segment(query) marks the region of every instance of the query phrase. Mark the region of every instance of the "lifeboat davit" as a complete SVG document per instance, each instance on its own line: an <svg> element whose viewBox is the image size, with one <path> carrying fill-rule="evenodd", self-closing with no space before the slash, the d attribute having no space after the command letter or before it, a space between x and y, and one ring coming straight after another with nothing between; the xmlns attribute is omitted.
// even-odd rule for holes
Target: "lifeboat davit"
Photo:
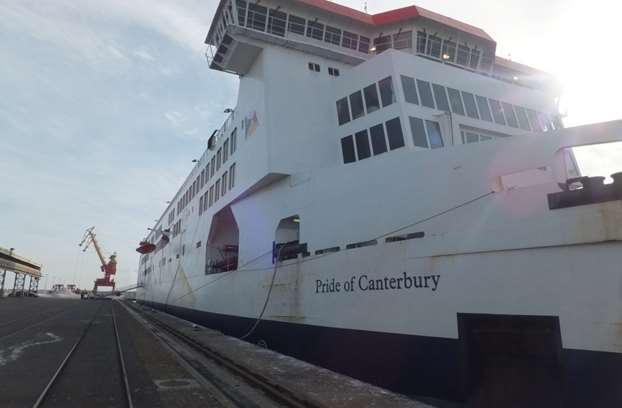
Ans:
<svg viewBox="0 0 622 408"><path fill-rule="evenodd" d="M155 245L151 243L146 241L143 241L139 243L139 247L135 250L138 252L142 254L147 254L152 252L156 249Z"/></svg>

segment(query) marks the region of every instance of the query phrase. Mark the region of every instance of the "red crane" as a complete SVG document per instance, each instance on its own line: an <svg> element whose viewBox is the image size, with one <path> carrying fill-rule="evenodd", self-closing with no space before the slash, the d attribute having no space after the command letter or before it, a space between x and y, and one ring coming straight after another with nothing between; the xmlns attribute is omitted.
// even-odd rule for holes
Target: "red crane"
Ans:
<svg viewBox="0 0 622 408"><path fill-rule="evenodd" d="M94 287L93 291L96 292L98 287L112 287L113 293L115 289L115 282L112 277L116 274L116 267L117 263L116 258L116 253L113 253L109 258L107 263L95 235L94 231L95 227L90 227L85 232L82 240L79 245L84 253L92 243L101 263L100 270L105 273L103 278L99 278L94 281Z"/></svg>

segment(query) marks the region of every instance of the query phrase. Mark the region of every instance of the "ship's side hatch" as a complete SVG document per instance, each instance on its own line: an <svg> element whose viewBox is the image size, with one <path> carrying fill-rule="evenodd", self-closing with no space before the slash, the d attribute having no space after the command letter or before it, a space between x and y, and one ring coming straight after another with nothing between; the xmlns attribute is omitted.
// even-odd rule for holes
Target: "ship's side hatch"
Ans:
<svg viewBox="0 0 622 408"><path fill-rule="evenodd" d="M561 346L559 321L557 317L539 316L520 316L459 314L458 319L464 359L463 384L469 407L487 408L492 407L552 407L561 406L562 395Z"/></svg>
<svg viewBox="0 0 622 408"><path fill-rule="evenodd" d="M205 274L225 272L238 269L239 238L239 230L231 208L227 206L214 215L211 225L210 231L206 248L206 257Z"/></svg>
<svg viewBox="0 0 622 408"><path fill-rule="evenodd" d="M274 251L275 251L274 257L278 256L280 261L298 258L299 253L306 257L307 253L307 245L300 242L300 218L298 215L294 215L280 220L275 233Z"/></svg>

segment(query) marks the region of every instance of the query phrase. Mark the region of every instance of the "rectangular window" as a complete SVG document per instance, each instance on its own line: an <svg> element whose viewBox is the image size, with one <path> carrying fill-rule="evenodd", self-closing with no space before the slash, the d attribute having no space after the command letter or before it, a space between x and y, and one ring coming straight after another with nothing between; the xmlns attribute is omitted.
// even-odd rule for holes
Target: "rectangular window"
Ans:
<svg viewBox="0 0 622 408"><path fill-rule="evenodd" d="M247 27L257 30L262 31L266 31L267 8L263 6L253 3L249 3L248 6L247 23Z"/></svg>
<svg viewBox="0 0 622 408"><path fill-rule="evenodd" d="M386 122L386 127L389 145L389 148L392 150L403 147L405 145L403 135L400 118L399 117L393 119Z"/></svg>
<svg viewBox="0 0 622 408"><path fill-rule="evenodd" d="M374 126L370 129L371 142L374 155L378 155L387 152L387 145L385 137L384 127L382 123L378 125Z"/></svg>
<svg viewBox="0 0 622 408"><path fill-rule="evenodd" d="M229 171L229 190L232 190L235 186L235 174L236 164L234 163L230 166Z"/></svg>
<svg viewBox="0 0 622 408"><path fill-rule="evenodd" d="M382 79L379 83L380 94L382 102L382 107L386 107L396 102L394 90L393 85L392 78L390 75L389 77Z"/></svg>
<svg viewBox="0 0 622 408"><path fill-rule="evenodd" d="M410 77L402 75L401 77L402 85L406 102L414 104L418 104L419 103L416 90L415 80Z"/></svg>
<svg viewBox="0 0 622 408"><path fill-rule="evenodd" d="M381 36L376 38L375 37L373 41L376 49L376 54L379 54L392 47L392 42L390 34L385 36Z"/></svg>
<svg viewBox="0 0 622 408"><path fill-rule="evenodd" d="M218 171L220 169L222 161L222 148L219 148L217 152L216 159L216 170Z"/></svg>
<svg viewBox="0 0 622 408"><path fill-rule="evenodd" d="M211 167L210 175L210 179L214 176L215 172L215 156L212 156L210 163L210 169Z"/></svg>
<svg viewBox="0 0 622 408"><path fill-rule="evenodd" d="M468 65L469 57L470 50L469 47L462 44L458 46L458 50L456 62L460 65L466 66Z"/></svg>
<svg viewBox="0 0 622 408"><path fill-rule="evenodd" d="M361 91L357 91L349 96L350 104L352 111L352 121L365 115L363 100L362 93Z"/></svg>
<svg viewBox="0 0 622 408"><path fill-rule="evenodd" d="M541 132L543 131L541 126L538 120L536 112L530 109L526 110L531 127L532 128L534 132Z"/></svg>
<svg viewBox="0 0 622 408"><path fill-rule="evenodd" d="M435 107L431 89L429 82L417 79L417 86L422 105L430 108L435 109Z"/></svg>
<svg viewBox="0 0 622 408"><path fill-rule="evenodd" d="M199 202L199 215L201 215L203 211L203 196L201 196Z"/></svg>
<svg viewBox="0 0 622 408"><path fill-rule="evenodd" d="M339 69L330 67L329 66L328 71L329 75L332 76L336 77L340 76L340 73Z"/></svg>
<svg viewBox="0 0 622 408"><path fill-rule="evenodd" d="M475 48L471 50L470 60L469 63L469 67L474 70L478 68L480 57L480 51Z"/></svg>
<svg viewBox="0 0 622 408"><path fill-rule="evenodd" d="M508 125L515 128L518 128L518 124L517 120L516 115L511 104L503 102L501 102L504 115L505 118Z"/></svg>
<svg viewBox="0 0 622 408"><path fill-rule="evenodd" d="M231 143L230 148L230 155L233 155L237 148L237 127L236 129L235 127L230 136Z"/></svg>
<svg viewBox="0 0 622 408"><path fill-rule="evenodd" d="M341 30L337 28L329 26L326 26L326 29L324 37L324 41L331 44L340 45L341 39Z"/></svg>
<svg viewBox="0 0 622 408"><path fill-rule="evenodd" d="M500 104L499 101L493 99L489 99L490 105L495 123L502 125L505 125L506 123L504 118L502 109Z"/></svg>
<svg viewBox="0 0 622 408"><path fill-rule="evenodd" d="M446 92L445 87L433 83L432 86L437 107L440 110L448 112L450 111L449 103Z"/></svg>
<svg viewBox="0 0 622 408"><path fill-rule="evenodd" d="M456 53L456 48L457 44L453 41L445 40L443 42L442 54L442 58L444 61L453 62L455 61Z"/></svg>
<svg viewBox="0 0 622 408"><path fill-rule="evenodd" d="M287 14L277 10L271 9L269 11L268 32L275 35L283 37L285 34Z"/></svg>
<svg viewBox="0 0 622 408"><path fill-rule="evenodd" d="M447 88L448 93L452 110L453 113L461 115L464 115L464 109L460 93L458 90L451 88Z"/></svg>
<svg viewBox="0 0 622 408"><path fill-rule="evenodd" d="M432 35L428 37L427 48L427 54L436 58L441 58L441 39L438 37Z"/></svg>
<svg viewBox="0 0 622 408"><path fill-rule="evenodd" d="M320 23L312 21L308 21L307 30L307 37L313 38L319 40L323 40L324 29L324 25Z"/></svg>
<svg viewBox="0 0 622 408"><path fill-rule="evenodd" d="M527 116L527 114L524 108L517 106L515 106L515 110L517 115L519 126L521 129L529 131L531 130Z"/></svg>
<svg viewBox="0 0 622 408"><path fill-rule="evenodd" d="M320 65L316 63L309 62L308 64L309 70L316 72L320 72Z"/></svg>
<svg viewBox="0 0 622 408"><path fill-rule="evenodd" d="M211 207L213 205L214 201L214 185L212 185L209 190L209 207Z"/></svg>
<svg viewBox="0 0 622 408"><path fill-rule="evenodd" d="M368 134L367 130L363 130L356 133L355 136L356 147L358 160L369 158L371 155Z"/></svg>
<svg viewBox="0 0 622 408"><path fill-rule="evenodd" d="M238 21L240 26L244 26L245 24L246 10L246 1L242 0L237 0Z"/></svg>
<svg viewBox="0 0 622 408"><path fill-rule="evenodd" d="M366 37L362 36L360 36L359 39L359 49L358 47L359 52L361 52L367 54L369 53L370 43L370 39Z"/></svg>
<svg viewBox="0 0 622 408"><path fill-rule="evenodd" d="M229 151L229 139L227 139L223 144L223 163L226 163L227 159L228 161Z"/></svg>
<svg viewBox="0 0 622 408"><path fill-rule="evenodd" d="M462 92L462 96L464 101L465 106L467 115L468 116L475 119L479 119L479 117L475 100L473 94L465 92Z"/></svg>
<svg viewBox="0 0 622 408"><path fill-rule="evenodd" d="M369 114L375 111L380 109L380 104L377 90L376 83L371 85L364 88L364 94L367 112Z"/></svg>
<svg viewBox="0 0 622 408"><path fill-rule="evenodd" d="M303 18L290 14L289 16L288 31L292 33L300 35L304 35L305 34L305 30L306 20Z"/></svg>
<svg viewBox="0 0 622 408"><path fill-rule="evenodd" d="M223 198L227 191L227 189L228 183L227 185L228 172L227 174L226 170L222 176L221 183L222 192L221 190L221 196L222 194Z"/></svg>
<svg viewBox="0 0 622 408"><path fill-rule="evenodd" d="M356 160L353 137L352 136L348 136L341 139L341 143L343 159L345 164L355 162Z"/></svg>
<svg viewBox="0 0 622 408"><path fill-rule="evenodd" d="M393 37L394 47L396 49L411 49L412 47L412 31L405 31L394 35Z"/></svg>
<svg viewBox="0 0 622 408"><path fill-rule="evenodd" d="M200 188L202 189L205 183L205 169L202 169L201 173L200 174Z"/></svg>
<svg viewBox="0 0 622 408"><path fill-rule="evenodd" d="M415 117L409 117L414 146L425 148L430 148L428 143L425 129L423 120Z"/></svg>
<svg viewBox="0 0 622 408"><path fill-rule="evenodd" d="M349 31L343 31L342 42L342 46L353 50L357 50L358 46L358 37L356 34L348 32Z"/></svg>
<svg viewBox="0 0 622 408"><path fill-rule="evenodd" d="M435 121L426 120L426 127L430 143L431 148L440 148L444 146L443 141L439 123Z"/></svg>
<svg viewBox="0 0 622 408"><path fill-rule="evenodd" d="M216 182L215 187L215 202L217 202L218 201L220 197L221 183L220 179L219 178Z"/></svg>
<svg viewBox="0 0 622 408"><path fill-rule="evenodd" d="M342 98L336 102L337 111L338 115L338 119L339 125L342 125L346 123L350 122L351 118L350 117L350 111L347 98Z"/></svg>
<svg viewBox="0 0 622 408"><path fill-rule="evenodd" d="M477 95L476 94L477 107L478 105L480 116L481 114L481 119L485 120L486 121L491 122L493 121L487 99L481 96Z"/></svg>
<svg viewBox="0 0 622 408"><path fill-rule="evenodd" d="M417 34L417 52L422 54L426 54L427 34L423 31L418 31Z"/></svg>

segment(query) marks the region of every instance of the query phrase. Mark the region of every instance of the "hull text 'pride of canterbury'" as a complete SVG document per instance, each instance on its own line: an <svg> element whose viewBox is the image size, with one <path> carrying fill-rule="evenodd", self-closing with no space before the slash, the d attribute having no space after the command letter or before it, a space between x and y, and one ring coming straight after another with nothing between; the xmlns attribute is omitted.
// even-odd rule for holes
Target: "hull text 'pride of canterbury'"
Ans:
<svg viewBox="0 0 622 408"><path fill-rule="evenodd" d="M432 291L436 291L438 287L440 279L440 275L413 275L409 276L405 271L397 277L372 278L365 274L357 276L353 276L349 279L344 281L337 281L335 278L315 281L315 293L320 294L347 292L364 291L410 290L415 289L428 289Z"/></svg>

